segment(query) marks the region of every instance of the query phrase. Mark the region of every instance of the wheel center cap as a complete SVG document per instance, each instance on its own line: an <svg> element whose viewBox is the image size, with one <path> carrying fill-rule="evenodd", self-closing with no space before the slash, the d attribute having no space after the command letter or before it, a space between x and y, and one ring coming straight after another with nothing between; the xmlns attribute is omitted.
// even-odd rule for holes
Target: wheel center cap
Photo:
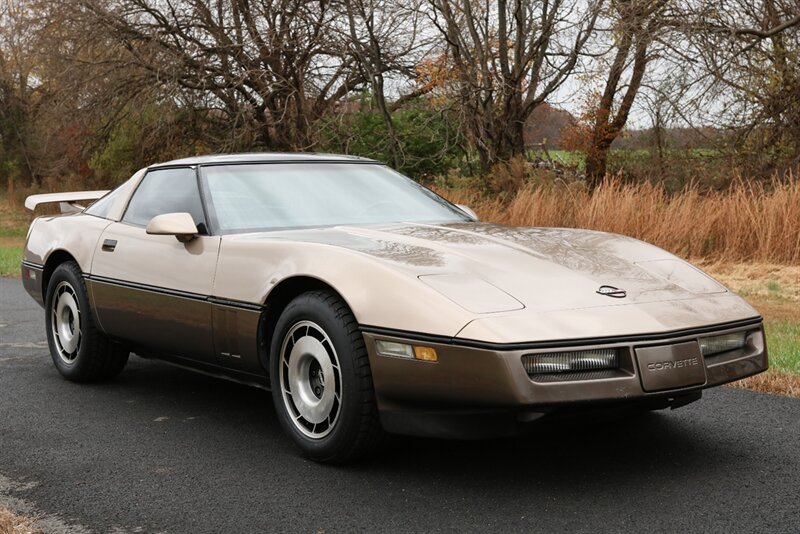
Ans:
<svg viewBox="0 0 800 534"><path fill-rule="evenodd" d="M310 384L313 392L317 399L321 399L325 388L325 382L322 368L318 360L314 360L310 367Z"/></svg>

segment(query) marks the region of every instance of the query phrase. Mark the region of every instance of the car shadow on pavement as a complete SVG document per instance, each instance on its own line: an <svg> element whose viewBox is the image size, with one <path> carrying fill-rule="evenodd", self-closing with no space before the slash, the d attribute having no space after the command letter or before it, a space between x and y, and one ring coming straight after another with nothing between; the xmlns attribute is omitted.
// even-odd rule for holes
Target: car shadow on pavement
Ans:
<svg viewBox="0 0 800 534"><path fill-rule="evenodd" d="M486 483L530 485L533 481L555 488L562 484L589 483L594 479L621 482L647 473L654 477L669 470L671 478L682 471L693 473L710 468L713 463L725 463L729 452L702 434L687 420L677 420L668 411L635 415L601 423L573 420L535 430L523 436L498 440L460 441L398 437L393 438L379 455L363 464L363 469L397 471L436 472L443 477L452 476L456 481L465 471Z"/></svg>
<svg viewBox="0 0 800 534"><path fill-rule="evenodd" d="M511 481L527 485L534 481L552 488L562 484L589 483L600 480L622 483L645 474L656 477L667 472L673 477L681 472L702 476L703 470L715 469L743 453L729 439L710 439L701 422L679 414L697 407L687 407L674 412L668 410L603 421L585 419L544 426L525 436L507 439L464 441L417 438L391 435L376 454L354 465L332 467L309 463L309 469L337 469L341 474L371 472L387 475L432 476L458 483L477 477L487 484L495 483L506 485ZM270 455L286 455L288 460L305 462L283 434L274 413L270 394L264 391L196 374L158 362L141 362L133 365L114 382L91 387L112 390L116 398L126 398L144 408L154 419L171 417L183 420L203 419L205 433L244 433L242 445L252 447ZM270 442L268 450L263 444Z"/></svg>

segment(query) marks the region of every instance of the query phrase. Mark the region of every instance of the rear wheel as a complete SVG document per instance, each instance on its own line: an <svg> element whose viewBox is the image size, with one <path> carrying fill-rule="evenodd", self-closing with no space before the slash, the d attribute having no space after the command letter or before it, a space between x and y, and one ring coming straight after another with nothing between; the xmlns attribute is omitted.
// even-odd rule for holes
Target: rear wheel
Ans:
<svg viewBox="0 0 800 534"><path fill-rule="evenodd" d="M273 402L282 427L307 457L317 461L339 463L355 460L371 451L379 441L382 432L379 425L368 358L361 333L350 310L338 296L328 291L315 291L300 295L287 306L277 323L271 349L270 374Z"/></svg>
<svg viewBox="0 0 800 534"><path fill-rule="evenodd" d="M48 343L52 359L59 372L67 379L77 382L110 379L121 372L128 360L129 352L125 347L112 342L96 327L89 304L85 285L80 268L73 260L58 266L53 273L48 284L45 305L46 314L45 319Z"/></svg>

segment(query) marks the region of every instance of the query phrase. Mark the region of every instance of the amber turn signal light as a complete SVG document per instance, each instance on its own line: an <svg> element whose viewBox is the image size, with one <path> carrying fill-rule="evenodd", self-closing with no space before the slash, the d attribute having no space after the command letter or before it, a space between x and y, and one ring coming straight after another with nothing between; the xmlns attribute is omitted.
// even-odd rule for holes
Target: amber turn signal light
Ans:
<svg viewBox="0 0 800 534"><path fill-rule="evenodd" d="M435 349L431 347L419 346L414 346L414 354L416 359L425 361L434 362L438 362L438 355Z"/></svg>

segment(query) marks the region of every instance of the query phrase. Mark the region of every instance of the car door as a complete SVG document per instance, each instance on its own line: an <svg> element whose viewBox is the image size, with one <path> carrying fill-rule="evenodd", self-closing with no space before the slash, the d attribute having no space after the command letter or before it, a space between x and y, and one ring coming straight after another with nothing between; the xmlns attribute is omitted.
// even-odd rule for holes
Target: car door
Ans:
<svg viewBox="0 0 800 534"><path fill-rule="evenodd" d="M94 305L100 325L107 334L166 354L214 363L211 305L207 299L211 293L221 238L206 235L206 218L200 196L195 168L186 167L150 170L134 192L121 220L108 226L101 236L94 255L89 282ZM185 244L172 235L148 235L145 230L147 224L156 214L190 212L198 227L198 236Z"/></svg>

